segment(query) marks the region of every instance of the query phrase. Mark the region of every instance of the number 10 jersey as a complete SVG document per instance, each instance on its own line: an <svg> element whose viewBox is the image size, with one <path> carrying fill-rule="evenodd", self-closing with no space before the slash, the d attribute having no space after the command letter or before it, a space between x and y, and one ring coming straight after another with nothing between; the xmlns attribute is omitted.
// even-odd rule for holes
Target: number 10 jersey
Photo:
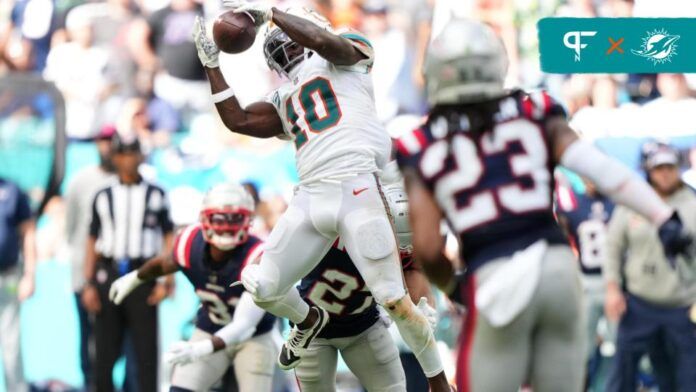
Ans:
<svg viewBox="0 0 696 392"><path fill-rule="evenodd" d="M275 106L283 124L283 138L293 140L296 148L296 164L298 173L302 182L354 173L372 173L384 166L388 160L391 150L391 140L376 115L370 70L373 63L373 50L368 40L356 32L348 32L340 35L349 40L366 58L351 66L337 66L313 52L291 74L291 80L270 94L267 100Z"/></svg>

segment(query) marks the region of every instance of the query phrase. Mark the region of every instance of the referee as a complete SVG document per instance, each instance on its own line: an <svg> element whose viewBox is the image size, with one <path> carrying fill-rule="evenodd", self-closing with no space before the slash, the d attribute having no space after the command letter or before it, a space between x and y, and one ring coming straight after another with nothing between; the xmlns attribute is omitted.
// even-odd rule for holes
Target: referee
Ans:
<svg viewBox="0 0 696 392"><path fill-rule="evenodd" d="M117 134L112 138L111 153L117 176L109 185L97 192L92 203L92 215L86 249L84 273L86 282L81 299L87 311L95 315L96 357L95 384L99 392L113 392L112 369L122 350L124 336L127 331L132 341L135 353L138 389L142 392L157 390L158 359L157 304L168 294L165 286L151 282L140 285L120 306L108 301L108 290L114 280L138 268L148 259L171 247L173 225L170 219L166 196L162 189L142 179L138 170L143 157L137 139L127 139Z"/></svg>

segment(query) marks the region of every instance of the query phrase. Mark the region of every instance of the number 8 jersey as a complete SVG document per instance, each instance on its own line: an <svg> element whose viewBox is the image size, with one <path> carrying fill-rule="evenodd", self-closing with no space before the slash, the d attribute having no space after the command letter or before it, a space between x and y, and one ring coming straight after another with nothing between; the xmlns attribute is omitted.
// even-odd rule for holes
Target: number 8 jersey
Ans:
<svg viewBox="0 0 696 392"><path fill-rule="evenodd" d="M564 115L563 110L544 92L529 94L517 90L498 100L464 106L441 107L431 114L425 126L406 135L397 141L397 161L402 169L412 168L432 193L454 232L459 234L461 254L467 265L469 274L488 261L498 258L509 256L543 238L551 244L567 243L553 216L552 208L553 178L552 173L554 164L545 127L546 121L554 116ZM482 120L483 112L491 117Z"/></svg>
<svg viewBox="0 0 696 392"><path fill-rule="evenodd" d="M267 100L275 106L283 124L284 138L293 140L296 148L296 165L301 181L306 182L318 179L356 173L373 173L387 163L391 149L391 140L378 119L375 109L371 71L374 55L370 42L358 33L351 31L339 35L348 39L366 58L351 66L336 66L313 52L291 72L291 80L269 95Z"/></svg>

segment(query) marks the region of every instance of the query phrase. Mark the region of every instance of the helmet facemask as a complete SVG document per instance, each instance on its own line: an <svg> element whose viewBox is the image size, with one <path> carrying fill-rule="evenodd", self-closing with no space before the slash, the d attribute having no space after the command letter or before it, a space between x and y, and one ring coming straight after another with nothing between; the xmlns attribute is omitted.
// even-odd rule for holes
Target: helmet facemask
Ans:
<svg viewBox="0 0 696 392"><path fill-rule="evenodd" d="M275 71L279 74L290 78L291 71L308 57L309 51L290 39L287 34L278 28L270 32L266 38L264 44L264 52L269 68Z"/></svg>
<svg viewBox="0 0 696 392"><path fill-rule="evenodd" d="M225 251L230 250L247 241L251 224L252 211L242 208L214 208L203 210L200 217L204 239L209 243L219 249Z"/></svg>

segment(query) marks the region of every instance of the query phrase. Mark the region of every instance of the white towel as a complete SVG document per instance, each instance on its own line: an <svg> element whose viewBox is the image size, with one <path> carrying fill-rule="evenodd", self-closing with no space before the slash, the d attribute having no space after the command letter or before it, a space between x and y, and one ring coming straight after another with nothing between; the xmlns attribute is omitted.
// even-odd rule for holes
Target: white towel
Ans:
<svg viewBox="0 0 696 392"><path fill-rule="evenodd" d="M540 240L523 250L515 252L507 262L502 263L490 277L477 288L475 302L477 310L484 315L490 324L497 328L508 324L527 307L536 290L540 278L541 264L548 245L545 240Z"/></svg>

